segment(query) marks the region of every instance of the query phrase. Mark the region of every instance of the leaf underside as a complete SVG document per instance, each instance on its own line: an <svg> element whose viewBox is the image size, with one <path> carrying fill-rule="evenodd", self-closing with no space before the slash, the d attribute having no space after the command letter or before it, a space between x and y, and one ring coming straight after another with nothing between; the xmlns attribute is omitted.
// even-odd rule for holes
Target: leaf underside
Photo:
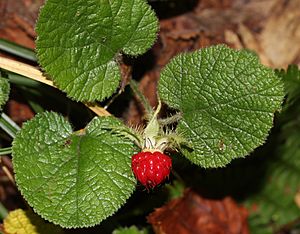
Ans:
<svg viewBox="0 0 300 234"><path fill-rule="evenodd" d="M194 163L206 168L226 166L232 159L245 156L264 142L269 130L272 126L274 112L280 109L283 96L283 86L281 81L277 78L272 70L261 65L258 59L254 54L244 50L236 51L223 45L218 45L187 54L182 54L172 59L162 72L159 84L159 93L162 100L172 107L179 110L183 113L183 117L176 129L190 141L193 149L183 149L183 154Z"/></svg>
<svg viewBox="0 0 300 234"><path fill-rule="evenodd" d="M87 227L97 224L120 208L135 189L136 181L131 171L131 157L135 148L131 142L106 130L108 126L117 126L122 123L111 117L94 118L84 131L73 133L70 124L60 115L50 112L46 112L36 116L35 118L24 124L23 128L17 135L13 143L13 161L17 185L24 197L37 213L47 220L66 228L77 227Z"/></svg>
<svg viewBox="0 0 300 234"><path fill-rule="evenodd" d="M100 101L112 95L118 86L121 76L117 61L118 56L122 51L126 54L135 56L143 53L152 46L155 40L158 27L158 21L153 11L147 3L143 0L112 1L106 0L70 0L66 1L56 0L47 0L41 11L36 27L36 31L38 35L36 43L37 47L37 54L41 65L54 81L57 86L62 90L66 92L68 96L78 101Z"/></svg>

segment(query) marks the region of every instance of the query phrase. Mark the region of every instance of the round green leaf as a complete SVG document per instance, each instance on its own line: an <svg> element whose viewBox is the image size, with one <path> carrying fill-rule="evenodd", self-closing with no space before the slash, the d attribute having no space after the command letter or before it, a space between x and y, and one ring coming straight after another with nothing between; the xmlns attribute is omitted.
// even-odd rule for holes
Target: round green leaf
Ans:
<svg viewBox="0 0 300 234"><path fill-rule="evenodd" d="M283 97L283 84L275 75L272 70L261 65L256 55L245 50L237 51L222 45L202 49L189 54L182 54L174 58L163 70L159 84L159 93L161 98L170 106L183 112L183 117L178 126L178 132L182 134L190 141L192 149L183 149L184 155L194 163L204 167L217 167L224 166L233 159L244 156L263 143L272 125L274 112L280 108Z"/></svg>
<svg viewBox="0 0 300 234"><path fill-rule="evenodd" d="M10 83L9 85L8 79L0 77L0 108L2 111L2 106L6 103L9 97L10 89Z"/></svg>
<svg viewBox="0 0 300 234"><path fill-rule="evenodd" d="M118 126L122 123L111 117L96 118L82 131L73 133L70 124L60 115L50 112L46 112L38 115L33 119L26 123L16 137L13 143L13 161L17 185L25 198L38 214L50 221L63 227L85 227L97 224L120 208L135 189L136 181L131 170L131 157L135 148L131 142L106 130L108 126Z"/></svg>
<svg viewBox="0 0 300 234"><path fill-rule="evenodd" d="M120 52L132 55L142 54L151 47L155 40L158 27L158 21L153 11L145 0L128 0L124 1L94 0L70 0L66 1L56 0L47 0L41 11L36 28L38 36L36 44L39 61L42 66L54 81L59 88L66 92L68 96L79 101L87 101L102 100L112 95L118 86L121 78L120 71L117 62L117 58Z"/></svg>

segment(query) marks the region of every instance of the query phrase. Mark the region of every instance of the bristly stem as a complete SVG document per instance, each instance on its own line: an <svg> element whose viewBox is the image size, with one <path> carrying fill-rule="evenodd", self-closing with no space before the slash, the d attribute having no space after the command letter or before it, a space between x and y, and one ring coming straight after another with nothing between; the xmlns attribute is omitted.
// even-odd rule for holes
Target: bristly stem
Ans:
<svg viewBox="0 0 300 234"><path fill-rule="evenodd" d="M122 94L123 90L121 88L116 94L112 96L108 103L103 107L106 111L110 105Z"/></svg>
<svg viewBox="0 0 300 234"><path fill-rule="evenodd" d="M112 130L113 133L116 133L128 138L129 139L133 141L139 148L142 148L143 140L142 134L140 133L138 129L130 128L126 126L122 126L120 127L113 127L109 130Z"/></svg>
<svg viewBox="0 0 300 234"><path fill-rule="evenodd" d="M137 82L132 79L130 81L130 86L132 90L137 97L142 103L148 115L151 115L149 114L153 113L153 109L150 104L149 102L139 89L138 86Z"/></svg>
<svg viewBox="0 0 300 234"><path fill-rule="evenodd" d="M182 113L180 112L177 113L172 116L168 117L164 119L160 119L158 120L160 124L164 126L167 125L175 123L179 121L182 117Z"/></svg>

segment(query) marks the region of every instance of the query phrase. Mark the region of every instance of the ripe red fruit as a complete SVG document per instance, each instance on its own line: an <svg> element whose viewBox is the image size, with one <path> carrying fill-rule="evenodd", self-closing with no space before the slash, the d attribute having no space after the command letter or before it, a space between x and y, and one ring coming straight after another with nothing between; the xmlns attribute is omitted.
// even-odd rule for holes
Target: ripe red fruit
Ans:
<svg viewBox="0 0 300 234"><path fill-rule="evenodd" d="M140 183L144 185L147 188L153 188L164 181L169 175L172 165L172 161L170 157L158 151L151 152L145 151L147 152L140 152L132 156L132 169L134 174Z"/></svg>

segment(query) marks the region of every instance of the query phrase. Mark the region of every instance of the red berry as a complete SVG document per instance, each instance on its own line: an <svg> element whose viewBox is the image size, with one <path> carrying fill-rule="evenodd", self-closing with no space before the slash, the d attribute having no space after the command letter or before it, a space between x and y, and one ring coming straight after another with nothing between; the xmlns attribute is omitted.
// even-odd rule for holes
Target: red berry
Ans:
<svg viewBox="0 0 300 234"><path fill-rule="evenodd" d="M169 174L172 166L172 161L170 157L158 151L153 152L149 152L140 152L132 156L132 169L134 174L140 183L144 185L147 188L153 188L164 181Z"/></svg>

